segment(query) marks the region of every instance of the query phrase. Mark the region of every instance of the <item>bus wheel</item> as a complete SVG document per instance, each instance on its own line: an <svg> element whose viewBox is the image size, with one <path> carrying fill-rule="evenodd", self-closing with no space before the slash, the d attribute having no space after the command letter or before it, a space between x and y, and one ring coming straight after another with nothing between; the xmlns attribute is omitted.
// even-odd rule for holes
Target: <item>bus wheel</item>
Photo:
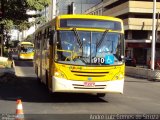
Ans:
<svg viewBox="0 0 160 120"><path fill-rule="evenodd" d="M48 79L48 72L47 69L45 74L46 80L46 86L48 90L49 93L52 94L52 90L51 92Z"/></svg>
<svg viewBox="0 0 160 120"><path fill-rule="evenodd" d="M105 97L106 94L104 93L97 93L97 96L100 97Z"/></svg>

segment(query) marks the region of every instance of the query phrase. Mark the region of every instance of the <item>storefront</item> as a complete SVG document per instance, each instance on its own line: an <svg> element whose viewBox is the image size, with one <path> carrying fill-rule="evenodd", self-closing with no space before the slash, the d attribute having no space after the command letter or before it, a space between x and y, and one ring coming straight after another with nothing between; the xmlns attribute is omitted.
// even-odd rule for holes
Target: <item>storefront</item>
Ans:
<svg viewBox="0 0 160 120"><path fill-rule="evenodd" d="M151 43L126 43L126 58L129 54L131 57L131 58L135 58L136 60L136 64L139 65L147 65L149 60L151 59ZM160 43L157 43L156 46L156 56L155 54L156 58L155 57L156 61L160 59Z"/></svg>

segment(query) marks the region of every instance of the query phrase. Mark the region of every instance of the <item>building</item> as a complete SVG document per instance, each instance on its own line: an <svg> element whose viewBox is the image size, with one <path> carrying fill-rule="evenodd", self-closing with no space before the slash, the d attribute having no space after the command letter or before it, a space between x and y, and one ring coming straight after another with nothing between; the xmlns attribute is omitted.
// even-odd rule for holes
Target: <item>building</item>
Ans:
<svg viewBox="0 0 160 120"><path fill-rule="evenodd" d="M89 8L101 2L103 0L52 0L50 5L43 10L42 11L38 11L37 13L42 15L43 17L44 19L45 17L45 22L43 23L41 23L35 26L33 26L27 30L25 30L21 32L19 32L15 34L15 30L13 30L12 38L14 38L18 35L19 40L21 41L27 38L27 36L33 34L37 28L49 21L58 15L64 14L68 14L69 10L69 5L70 7L71 3L75 3L74 6L75 15L76 14L80 14L84 12ZM28 11L28 14L34 14L37 12L33 11ZM31 21L31 22L35 20L34 18L30 18L29 21Z"/></svg>
<svg viewBox="0 0 160 120"><path fill-rule="evenodd" d="M64 14L68 14L69 12L69 8L73 2L74 4L74 14L82 14L88 9L96 5L101 2L103 1L101 0L52 0L52 1L51 5L47 7L43 10L40 12L39 13L46 18L46 22L49 21L55 17L55 16Z"/></svg>
<svg viewBox="0 0 160 120"><path fill-rule="evenodd" d="M27 38L27 36L33 34L34 33L36 28L34 24L33 26L32 26L27 30L25 30L21 32L16 33L18 34L18 40L21 41ZM35 15L36 13L37 12L33 10L31 11L27 11L27 14L31 15ZM29 23L30 22L34 22L35 20L35 18L28 18ZM12 33L12 35L13 35L13 34Z"/></svg>
<svg viewBox="0 0 160 120"><path fill-rule="evenodd" d="M123 19L125 31L126 47L126 55L136 58L137 64L144 65L146 65L149 60L151 56L151 52L152 32L152 26L153 6L153 0L103 0L103 2L85 11L87 12L84 13L89 14L96 14L101 15L112 16L117 17ZM156 50L156 59L160 59L160 27L158 27L157 30ZM160 0L157 0L157 13L160 12ZM160 22L160 21L157 21L158 25Z"/></svg>
<svg viewBox="0 0 160 120"><path fill-rule="evenodd" d="M56 0L58 1L57 4L57 10L58 14L67 14L68 12L68 8L70 4L71 6L72 1L74 4L74 13L77 14L83 14L85 11L86 10L89 8L90 8L103 1L101 0Z"/></svg>

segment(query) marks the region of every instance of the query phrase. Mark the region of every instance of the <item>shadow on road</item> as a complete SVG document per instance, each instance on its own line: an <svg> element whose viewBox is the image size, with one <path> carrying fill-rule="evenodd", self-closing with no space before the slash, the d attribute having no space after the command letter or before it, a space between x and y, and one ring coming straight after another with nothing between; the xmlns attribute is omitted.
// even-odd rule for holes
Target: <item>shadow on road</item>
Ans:
<svg viewBox="0 0 160 120"><path fill-rule="evenodd" d="M54 103L59 103L64 102L62 103L70 102L68 103L77 102L106 102L106 101L94 95L84 94L79 94L73 93L75 94L67 93L59 93L53 94L49 93L49 92L45 86L39 82L38 82L36 78L21 77L17 77L15 76L10 78L13 78L9 80L2 83L0 83L0 99L2 100L6 100L15 101L19 98L22 99L23 102L38 102L43 103L49 102Z"/></svg>
<svg viewBox="0 0 160 120"><path fill-rule="evenodd" d="M156 80L158 81L154 80L150 80L143 78L138 78L134 77L133 79L131 76L129 80L126 79L125 82L128 83L133 83L131 82L135 83L133 82L138 83L151 83L160 82L160 81ZM136 78L136 79L135 80L135 78Z"/></svg>
<svg viewBox="0 0 160 120"><path fill-rule="evenodd" d="M126 84L127 82L132 83L132 82L139 83L149 83L149 81L145 80L125 80Z"/></svg>

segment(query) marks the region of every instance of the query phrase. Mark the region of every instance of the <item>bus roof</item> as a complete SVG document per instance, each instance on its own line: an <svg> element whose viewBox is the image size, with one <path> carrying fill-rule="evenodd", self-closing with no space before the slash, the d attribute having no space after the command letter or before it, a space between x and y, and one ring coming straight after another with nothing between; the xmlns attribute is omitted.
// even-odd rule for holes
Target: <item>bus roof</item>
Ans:
<svg viewBox="0 0 160 120"><path fill-rule="evenodd" d="M20 44L32 44L34 43L28 42L20 42Z"/></svg>
<svg viewBox="0 0 160 120"><path fill-rule="evenodd" d="M77 18L84 19L93 19L102 20L106 20L117 21L121 22L123 21L119 18L108 16L92 15L80 14L76 14L68 15L70 14L66 15L61 15L56 17L59 19L64 19L71 18L75 19L73 18L77 19L75 18L79 19Z"/></svg>

